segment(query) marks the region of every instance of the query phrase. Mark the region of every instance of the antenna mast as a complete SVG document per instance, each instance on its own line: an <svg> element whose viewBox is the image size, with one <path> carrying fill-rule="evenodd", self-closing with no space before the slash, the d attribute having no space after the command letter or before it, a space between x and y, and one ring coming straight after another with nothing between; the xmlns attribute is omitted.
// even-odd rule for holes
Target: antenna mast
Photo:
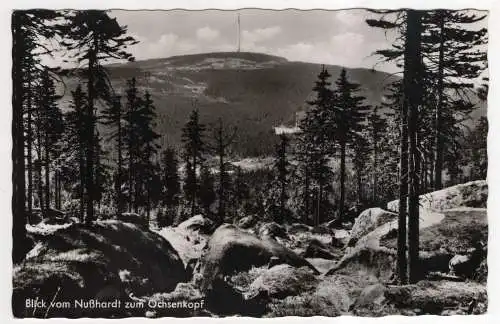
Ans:
<svg viewBox="0 0 500 324"><path fill-rule="evenodd" d="M237 19L237 23L238 39L238 46L237 51L239 54L241 47L241 36L240 19L240 14L238 13Z"/></svg>

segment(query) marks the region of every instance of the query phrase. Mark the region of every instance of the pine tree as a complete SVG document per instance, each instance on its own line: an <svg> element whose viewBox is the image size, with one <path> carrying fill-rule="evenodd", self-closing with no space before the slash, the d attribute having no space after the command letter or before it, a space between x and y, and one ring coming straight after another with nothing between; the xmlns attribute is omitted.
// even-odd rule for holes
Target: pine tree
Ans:
<svg viewBox="0 0 500 324"><path fill-rule="evenodd" d="M109 84L106 71L101 62L111 59L133 60L133 56L122 49L137 42L131 37L126 36L126 28L119 25L116 19L111 19L105 11L97 10L86 10L84 11L77 11L69 18L69 22L64 30L69 40L63 43L74 54L79 64L86 64L85 73L87 80L87 121L85 138L87 139L86 146L86 189L88 197L86 203L86 223L94 221L94 201L92 195L95 189L95 147L94 138L96 126L95 103L96 99L100 97L109 101L109 88L103 88L103 84Z"/></svg>
<svg viewBox="0 0 500 324"><path fill-rule="evenodd" d="M139 96L135 77L127 81L126 98L127 99L126 106L125 118L127 122L123 130L124 132L124 140L126 143L128 159L128 209L129 213L133 208L137 213L138 205L138 192L137 183L138 185L137 167L139 156L140 143L139 142L140 130L137 123L139 119L141 100Z"/></svg>
<svg viewBox="0 0 500 324"><path fill-rule="evenodd" d="M227 171L227 163L225 159L227 154L227 150L234 142L236 134L236 128L230 129L226 129L221 118L219 118L217 125L213 131L214 144L212 148L218 156L219 160L219 175L217 192L219 204L218 209L218 214L219 222L223 222L226 215L226 202L228 201L229 185L230 180Z"/></svg>
<svg viewBox="0 0 500 324"><path fill-rule="evenodd" d="M339 212L339 220L343 220L345 197L345 186L346 166L347 146L352 144L362 129L362 123L366 116L368 107L363 104L365 97L356 94L361 90L359 84L353 83L348 80L346 70L342 69L341 73L336 82L336 88L333 97L333 113L328 118L335 128L335 139L340 149L340 189Z"/></svg>
<svg viewBox="0 0 500 324"><path fill-rule="evenodd" d="M124 162L123 160L124 138L124 130L123 126L125 115L121 104L121 100L120 96L115 96L107 109L102 112L103 124L112 128L109 139L112 140L116 140L117 170L115 177L115 197L118 214L121 214L124 210L124 199L122 191Z"/></svg>
<svg viewBox="0 0 500 324"><path fill-rule="evenodd" d="M229 198L229 200L233 203L229 206L232 206L233 214L235 216L239 214L238 212L243 208L246 212L248 208L245 208L249 203L250 194L251 190L249 185L246 181L247 174L238 166L234 166L234 175L232 178L232 186Z"/></svg>
<svg viewBox="0 0 500 324"><path fill-rule="evenodd" d="M290 167L290 163L287 157L287 151L289 144L289 140L286 134L280 134L280 143L276 147L276 151L274 161L274 173L275 171L274 183L278 190L278 211L275 217L274 221L281 225L284 222L289 221L288 216L287 202L288 198L288 194Z"/></svg>
<svg viewBox="0 0 500 324"><path fill-rule="evenodd" d="M63 132L63 125L62 114L56 103L55 86L48 70L45 70L41 76L41 81L39 95L40 122L42 138L43 142L38 144L43 147L42 151L44 155L43 158L43 162L45 179L44 188L45 204L44 208L47 212L50 207L51 196L50 193L50 185L51 163L56 153L56 145Z"/></svg>
<svg viewBox="0 0 500 324"><path fill-rule="evenodd" d="M470 151L471 166L470 173L471 180L486 179L488 166L487 145L488 125L488 121L486 117L481 117L478 122L474 130L470 132L467 138L467 142L469 143Z"/></svg>
<svg viewBox="0 0 500 324"><path fill-rule="evenodd" d="M188 121L185 125L182 131L182 139L184 146L183 158L184 158L186 165L186 175L184 181L184 193L189 203L191 217L195 215L196 211L196 202L197 202L200 189L200 183L197 176L197 170L203 165L204 159L204 154L206 150L206 146L204 141L205 125L200 124L198 110L195 108L191 113Z"/></svg>
<svg viewBox="0 0 500 324"><path fill-rule="evenodd" d="M151 204L151 187L153 182L154 172L153 158L156 156L159 148L157 141L160 136L154 129L155 128L156 114L154 105L150 93L146 90L142 101L142 105L136 120L135 121L138 125L138 130L140 130L139 144L140 152L140 159L139 178L135 180L146 179L143 183L146 195L145 200L146 215L149 223L150 218Z"/></svg>
<svg viewBox="0 0 500 324"><path fill-rule="evenodd" d="M213 176L210 171L210 170L206 165L202 165L200 171L200 184L199 193L197 197L199 201L199 204L202 208L205 215L211 215L211 205L215 202L216 198L216 194L214 188L214 180Z"/></svg>
<svg viewBox="0 0 500 324"><path fill-rule="evenodd" d="M368 140L366 139L367 135L365 134L360 134L354 138L353 143L353 164L356 181L357 205L362 206L364 202L362 182L363 178L366 174L367 160L366 158L369 154L370 149Z"/></svg>
<svg viewBox="0 0 500 324"><path fill-rule="evenodd" d="M178 172L178 163L175 150L171 147L169 147L162 152L162 201L166 206L168 210L168 214L166 216L171 220L167 221L162 219L159 226L162 227L172 223L174 219L176 207L178 206L180 197L180 178Z"/></svg>
<svg viewBox="0 0 500 324"><path fill-rule="evenodd" d="M78 186L78 198L80 202L79 215L80 221L84 222L85 194L85 181L86 177L85 172L86 171L85 164L86 164L85 157L85 132L84 128L86 124L86 96L79 83L76 89L72 93L72 101L70 107L72 109L65 114L65 140L66 145L65 150L68 157L75 156L77 157L73 159L69 158L69 160L76 161L76 166L71 166L72 169L77 170L79 183Z"/></svg>
<svg viewBox="0 0 500 324"><path fill-rule="evenodd" d="M310 214L313 217L312 223L316 225L326 218L328 195L330 188L331 175L330 170L327 165L328 157L332 155L334 147L332 142L336 132L336 125L332 122L332 118L328 118L332 113L332 98L333 94L330 88L331 83L329 81L330 75L326 68L323 66L314 85L315 98L307 102L310 107L306 112L305 118L300 123L301 132L298 140L297 151L296 153L299 161L299 176L301 177L303 184L302 202L300 208L303 221L307 222ZM317 193L313 198L313 190Z"/></svg>
<svg viewBox="0 0 500 324"><path fill-rule="evenodd" d="M370 140L369 140L371 148L372 154L372 167L371 165L372 173L371 177L372 179L372 196L371 198L373 203L377 203L378 199L378 184L377 180L380 174L379 171L379 162L380 158L379 153L383 147L381 144L382 138L387 128L387 124L385 120L380 116L379 112L379 107L375 106L372 112L368 117L368 127Z"/></svg>
<svg viewBox="0 0 500 324"><path fill-rule="evenodd" d="M434 163L435 189L442 189L442 173L446 148L452 146L455 135L449 131L457 131L453 126L470 114L475 104L469 99L473 88L473 80L479 77L487 66L486 52L479 47L487 42L487 28L476 29L471 25L483 20L486 16L463 11L439 10L426 12L423 18L422 45L426 60L426 73L431 75L435 89L434 125L435 129L435 150Z"/></svg>
<svg viewBox="0 0 500 324"><path fill-rule="evenodd" d="M12 13L12 22L11 27L13 44L12 51L12 80L13 84L12 107L12 148L13 170L12 176L13 184L12 212L13 216L13 226L12 230L13 240L13 247L12 256L15 263L19 262L27 251L29 245L26 236L26 230L25 226L27 221L26 210L26 188L25 177L26 165L24 151L25 139L24 104L29 95L30 88L28 84L33 77L32 71L45 69L41 64L36 50L42 48L42 40L52 38L58 29L57 24L51 24L59 16L56 12L48 10L17 10Z"/></svg>

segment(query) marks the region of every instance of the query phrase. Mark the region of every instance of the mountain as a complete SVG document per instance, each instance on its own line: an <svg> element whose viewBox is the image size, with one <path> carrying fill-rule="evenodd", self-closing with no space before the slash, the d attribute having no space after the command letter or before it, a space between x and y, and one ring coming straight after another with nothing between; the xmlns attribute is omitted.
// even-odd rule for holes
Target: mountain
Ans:
<svg viewBox="0 0 500 324"><path fill-rule="evenodd" d="M208 127L210 136L210 124L221 118L227 123L238 127L238 136L234 151L243 156L251 156L267 154L274 150L273 127L283 124L288 125L293 123L297 111L303 111L306 106L305 101L311 98L314 83L322 65L302 62L291 62L281 57L257 53L241 52L219 52L180 56L109 65L109 76L116 92L123 95L127 79L136 77L141 90L149 89L155 102L159 119L157 127L162 136L162 145L179 145L181 130L191 111L195 105L200 111L200 118ZM380 104L384 98L384 86L398 77L383 72L361 68L346 68L350 80L360 83L368 103L373 105ZM79 81L78 73L67 72L62 76L67 89L73 90ZM342 66L327 65L327 69L332 74L331 83L339 76ZM70 101L69 91L66 91L62 99L64 106Z"/></svg>

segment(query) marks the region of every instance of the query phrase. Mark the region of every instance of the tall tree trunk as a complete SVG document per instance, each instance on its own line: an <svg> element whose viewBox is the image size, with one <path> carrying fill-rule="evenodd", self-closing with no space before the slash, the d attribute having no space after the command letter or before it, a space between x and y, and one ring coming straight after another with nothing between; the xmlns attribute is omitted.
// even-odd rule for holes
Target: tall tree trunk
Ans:
<svg viewBox="0 0 500 324"><path fill-rule="evenodd" d="M400 148L399 183L399 200L398 223L397 254L398 259L397 261L398 275L400 284L407 284L408 280L407 265L407 210L408 188L408 147L409 143L408 138L408 99L405 94L402 98L400 128ZM405 72L403 82L406 87L408 76L406 72L407 58L408 55L405 51Z"/></svg>
<svg viewBox="0 0 500 324"><path fill-rule="evenodd" d="M85 164L84 139L81 135L82 135L83 130L79 129L80 136L79 137L79 146L78 150L79 154L79 175L80 179L79 194L79 214L80 222L84 223L85 200L85 194L86 178L85 169L86 171Z"/></svg>
<svg viewBox="0 0 500 324"><path fill-rule="evenodd" d="M437 80L437 103L435 113L435 157L434 161L435 165L435 169L434 173L435 177L435 189L438 190L443 188L442 180L443 162L444 142L442 124L442 117L444 86L444 52L445 40L444 33L445 15L443 11L439 11L440 44L439 49L438 69Z"/></svg>
<svg viewBox="0 0 500 324"><path fill-rule="evenodd" d="M122 185L122 171L123 167L122 146L122 132L121 117L122 119L121 112L121 105L119 105L118 109L118 135L117 139L118 143L117 151L118 155L117 176L116 184L117 206L118 214L121 214L123 211L123 200L121 187Z"/></svg>
<svg viewBox="0 0 500 324"><path fill-rule="evenodd" d="M36 148L37 154L37 159L35 168L37 173L37 192L39 203L39 207L43 214L45 211L45 206L43 192L43 179L42 175L43 161L43 157L42 153L43 149L42 128L42 124L40 107L37 112L36 127L37 135L36 133L37 144Z"/></svg>
<svg viewBox="0 0 500 324"><path fill-rule="evenodd" d="M421 277L419 262L419 175L420 164L418 152L418 110L420 107L422 93L421 88L422 77L421 46L422 12L409 9L408 13L407 42L405 56L405 72L408 76L405 80L405 97L408 98L408 127L409 149L409 194L408 211L409 219L408 234L409 256L409 277L410 283L415 283Z"/></svg>
<svg viewBox="0 0 500 324"><path fill-rule="evenodd" d="M45 197L45 209L48 211L50 208L50 201L51 197L50 192L50 146L48 132L49 131L45 130L45 143L44 147L45 155L44 163L45 171L44 176L45 174L45 183L44 187Z"/></svg>
<svg viewBox="0 0 500 324"><path fill-rule="evenodd" d="M32 217L33 199L33 143L32 120L32 103L31 86L31 82L28 82L28 86L27 109L27 128L26 132L27 136L27 159L28 183L27 196L28 218ZM30 221L30 219L27 220Z"/></svg>
<svg viewBox="0 0 500 324"><path fill-rule="evenodd" d="M97 60L98 40L94 34L93 47L89 52L89 60L87 73L88 83L88 91L87 114L88 124L86 129L87 133L86 144L86 177L87 175L86 184L86 217L85 222L89 225L94 219L94 195L95 191L94 186L94 149L95 141L94 137L95 127L94 101L95 99L94 76Z"/></svg>
<svg viewBox="0 0 500 324"><path fill-rule="evenodd" d="M342 221L344 220L344 213L345 193L345 173L346 165L345 167L346 153L346 144L345 139L341 139L341 150L340 171L340 192L339 213L339 220ZM344 137L347 134L343 134Z"/></svg>
<svg viewBox="0 0 500 324"><path fill-rule="evenodd" d="M378 164L377 166L378 158L377 137L376 139L374 135L373 141L374 139L373 158L373 184L372 199L373 203L377 203L377 185L378 187L377 179L378 173L377 175L377 170Z"/></svg>
<svg viewBox="0 0 500 324"><path fill-rule="evenodd" d="M99 136L99 132L96 128L95 141L95 157L94 178L95 198L97 201L97 209L100 210L102 193L101 194L100 185L101 187L100 180L100 172L101 164L100 153Z"/></svg>
<svg viewBox="0 0 500 324"><path fill-rule="evenodd" d="M282 224L285 220L286 198L286 169L285 171L286 165L286 136L285 138L283 134L283 137L281 141L281 150L282 156L280 157L281 161L283 164L280 176L280 221Z"/></svg>
<svg viewBox="0 0 500 324"><path fill-rule="evenodd" d="M192 218L195 214L195 208L197 193L198 188L197 181L197 173L196 175L197 167L197 151L196 147L194 147L193 158L193 190L191 204L191 216Z"/></svg>
<svg viewBox="0 0 500 324"><path fill-rule="evenodd" d="M310 192L310 182L309 167L305 165L305 175L304 196L304 209L305 207L303 218L303 223L308 224L309 222L309 218L310 208L309 204L310 196L309 198Z"/></svg>
<svg viewBox="0 0 500 324"><path fill-rule="evenodd" d="M357 196L358 204L361 204L363 200L362 187L361 170L358 170L358 172L356 172L357 191Z"/></svg>
<svg viewBox="0 0 500 324"><path fill-rule="evenodd" d="M13 65L12 73L13 85L13 90L12 101L13 106L12 135L12 148L13 170L12 176L13 188L12 206L13 222L12 234L13 236L13 244L12 259L14 263L20 262L23 258L28 246L26 235L26 222L25 205L26 201L25 192L25 170L24 147L23 101L24 96L23 81L23 73L22 68L24 51L24 41L21 28L22 22L22 13L14 12L12 18L13 52L12 51Z"/></svg>
<svg viewBox="0 0 500 324"><path fill-rule="evenodd" d="M219 205L218 212L219 220L221 223L224 221L225 215L225 171L224 158L225 152L223 140L223 128L222 121L218 121L220 122L217 137L218 144L219 164L219 193L218 191L219 199Z"/></svg>

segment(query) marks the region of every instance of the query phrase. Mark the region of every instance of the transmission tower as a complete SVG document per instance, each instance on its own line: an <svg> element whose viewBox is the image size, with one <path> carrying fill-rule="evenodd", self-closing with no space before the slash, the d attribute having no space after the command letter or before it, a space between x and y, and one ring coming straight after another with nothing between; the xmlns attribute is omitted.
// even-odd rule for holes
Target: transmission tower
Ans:
<svg viewBox="0 0 500 324"><path fill-rule="evenodd" d="M237 52L239 53L241 49L241 32L240 19L240 15L238 12L237 21L237 29L238 37Z"/></svg>

